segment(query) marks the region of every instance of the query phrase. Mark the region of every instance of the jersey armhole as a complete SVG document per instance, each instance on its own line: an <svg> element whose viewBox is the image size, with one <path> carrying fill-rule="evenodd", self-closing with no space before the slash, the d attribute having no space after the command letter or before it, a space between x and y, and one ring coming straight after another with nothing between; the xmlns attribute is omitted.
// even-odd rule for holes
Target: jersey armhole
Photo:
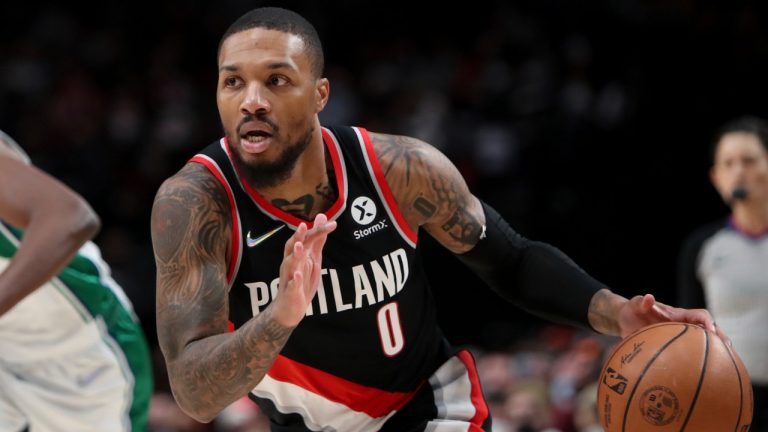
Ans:
<svg viewBox="0 0 768 432"><path fill-rule="evenodd" d="M198 163L206 167L220 183L226 192L229 201L232 220L232 235L231 256L226 276L228 287L228 291L230 290L234 281L234 277L240 263L242 250L241 243L241 226L233 191L220 168L214 160L204 155L198 154L189 160L190 163Z"/></svg>
<svg viewBox="0 0 768 432"><path fill-rule="evenodd" d="M353 128L357 133L363 148L363 155L375 186L382 200L385 204L388 213L395 224L398 231L406 242L415 248L418 240L417 232L416 234L408 224L402 214L391 190L387 182L380 165L371 140L370 135L366 129L362 128Z"/></svg>

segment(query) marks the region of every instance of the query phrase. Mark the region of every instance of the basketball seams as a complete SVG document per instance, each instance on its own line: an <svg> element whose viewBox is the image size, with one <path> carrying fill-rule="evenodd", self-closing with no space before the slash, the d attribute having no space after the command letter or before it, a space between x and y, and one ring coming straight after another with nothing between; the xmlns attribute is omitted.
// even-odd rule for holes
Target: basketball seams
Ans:
<svg viewBox="0 0 768 432"><path fill-rule="evenodd" d="M744 400L744 389L742 385L742 379L740 371L731 351L727 346L726 350L731 361L735 369L739 386L739 408L738 415L736 419L736 424L733 432L739 432L739 428L741 424Z"/></svg>
<svg viewBox="0 0 768 432"><path fill-rule="evenodd" d="M598 389L600 421L605 430L627 432L652 431L731 430L743 432L748 428L752 413L749 406L751 395L744 393L750 389L748 372L742 364L736 351L729 348L724 341L699 326L680 322L650 325L627 336L611 350L603 366ZM613 370L627 365L639 356L626 372L630 374L625 377ZM687 404L679 405L677 391L684 391ZM700 369L697 376L696 366L689 363L695 351ZM639 408L642 415L639 419L633 410L635 406ZM732 365L736 372L735 376L731 373L728 365ZM657 427L650 429L643 419ZM736 429L732 429L734 414L736 418ZM722 416L717 413L721 410L728 415ZM685 336L692 325L691 334ZM737 390L739 394L738 400L734 394ZM738 387L733 381L737 377ZM704 333L702 338L699 331ZM671 389L663 386L670 385Z"/></svg>
<svg viewBox="0 0 768 432"><path fill-rule="evenodd" d="M660 324L652 325L644 328L623 338L620 344L613 348L613 353L605 362L601 376L606 372L607 366L611 363L613 359L619 352L624 345L628 343L630 339L634 338L634 337L656 328L662 326L670 325L670 323L662 323Z"/></svg>
<svg viewBox="0 0 768 432"><path fill-rule="evenodd" d="M702 330L704 334L705 340L705 344L704 357L699 380L685 420L681 428L681 432L684 431L690 419L695 407L698 397L700 393L706 372L708 361L710 347L709 334L705 331Z"/></svg>
<svg viewBox="0 0 768 432"><path fill-rule="evenodd" d="M675 341L688 331L689 325L686 324L680 333L674 336L655 352L654 354L648 361L639 375L626 402L622 423L622 432L626 432L626 424L630 407L632 406L633 399L639 385L646 373L661 354L665 350ZM653 326L648 329L654 328L657 326ZM629 336L625 339L630 339ZM636 335L629 335L634 336Z"/></svg>

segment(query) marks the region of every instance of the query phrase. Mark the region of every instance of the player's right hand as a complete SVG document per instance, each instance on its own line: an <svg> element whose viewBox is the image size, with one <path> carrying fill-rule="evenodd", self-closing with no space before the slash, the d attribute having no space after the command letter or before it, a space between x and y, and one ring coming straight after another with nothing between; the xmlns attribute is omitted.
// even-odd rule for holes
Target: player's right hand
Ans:
<svg viewBox="0 0 768 432"><path fill-rule="evenodd" d="M306 224L301 223L292 237L286 242L283 261L280 268L279 285L278 292L272 306L272 317L278 324L288 327L295 327L303 318L319 286L322 267L322 251L328 235L336 228L336 222L327 220L326 216L321 213L316 216L312 228L308 229Z"/></svg>

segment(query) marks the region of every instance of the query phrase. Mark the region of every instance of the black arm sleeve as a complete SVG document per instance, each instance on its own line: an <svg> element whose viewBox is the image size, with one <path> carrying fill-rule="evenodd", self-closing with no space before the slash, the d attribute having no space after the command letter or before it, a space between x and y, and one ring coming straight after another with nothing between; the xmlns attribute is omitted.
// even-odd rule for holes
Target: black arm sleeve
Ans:
<svg viewBox="0 0 768 432"><path fill-rule="evenodd" d="M591 300L595 293L606 286L590 276L574 263L570 258L553 246L540 242L531 241L516 233L496 211L486 204L482 203L486 221L486 233L470 251L456 256L490 286L497 294L516 305L546 319L592 329L588 320L588 310Z"/></svg>
<svg viewBox="0 0 768 432"><path fill-rule="evenodd" d="M704 288L697 274L699 256L704 242L723 227L723 222L717 222L719 223L707 225L693 232L684 242L679 255L678 263L677 286L677 305L684 308L706 308L706 302Z"/></svg>

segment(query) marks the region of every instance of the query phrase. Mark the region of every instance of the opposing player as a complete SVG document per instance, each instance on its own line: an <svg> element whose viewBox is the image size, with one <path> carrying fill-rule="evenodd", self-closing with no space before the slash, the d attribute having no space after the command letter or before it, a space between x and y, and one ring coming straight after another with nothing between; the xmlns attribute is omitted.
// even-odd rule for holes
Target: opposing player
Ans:
<svg viewBox="0 0 768 432"><path fill-rule="evenodd" d="M112 278L98 248L89 241L99 229L99 219L84 199L55 179L31 165L28 158L10 137L0 132L0 430L42 432L71 431L116 432L145 430L152 387L152 374L147 343L127 298Z"/></svg>

